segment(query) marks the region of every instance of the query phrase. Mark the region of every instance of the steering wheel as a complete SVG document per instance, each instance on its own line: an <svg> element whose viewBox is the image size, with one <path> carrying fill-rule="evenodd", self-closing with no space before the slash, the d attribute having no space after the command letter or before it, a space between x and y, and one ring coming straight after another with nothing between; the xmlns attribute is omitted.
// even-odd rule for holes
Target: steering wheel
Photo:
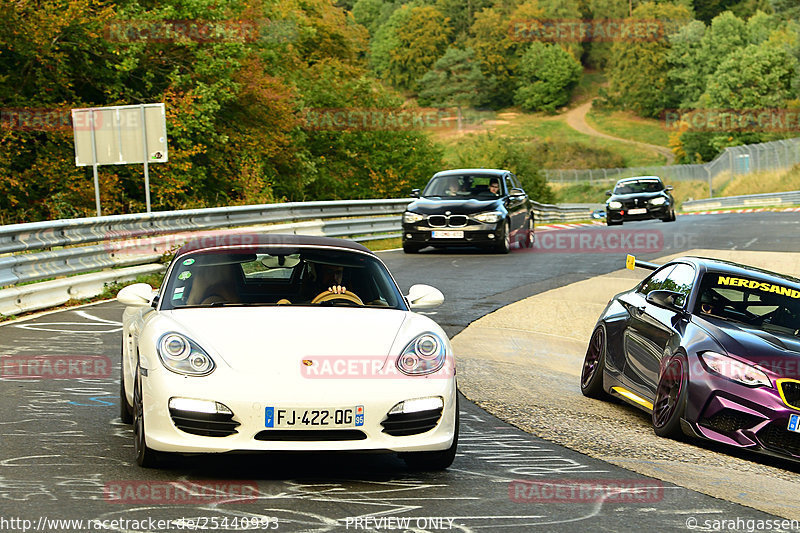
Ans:
<svg viewBox="0 0 800 533"><path fill-rule="evenodd" d="M361 299L357 295L350 291L346 291L343 293L334 293L326 290L319 294L311 300L310 304L317 304L335 300L341 300L362 306L364 305Z"/></svg>

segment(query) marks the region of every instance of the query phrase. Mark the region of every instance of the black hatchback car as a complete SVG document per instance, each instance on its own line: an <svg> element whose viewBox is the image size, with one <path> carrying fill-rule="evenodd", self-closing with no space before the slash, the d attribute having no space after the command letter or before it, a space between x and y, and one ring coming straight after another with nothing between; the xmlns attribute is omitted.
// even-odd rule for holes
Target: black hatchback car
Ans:
<svg viewBox="0 0 800 533"><path fill-rule="evenodd" d="M660 178L656 176L642 176L618 180L613 191L606 191L609 198L606 203L606 217L607 225L619 225L626 221L654 219L660 219L666 222L675 221L675 211L674 200L670 192L673 187L664 185Z"/></svg>
<svg viewBox="0 0 800 533"><path fill-rule="evenodd" d="M403 216L403 248L406 253L414 253L425 247L474 246L488 248L500 253L509 253L512 242L517 241L524 247L532 247L534 236L534 216L532 204L528 196L520 186L516 176L508 170L486 169L458 169L439 172L434 175L420 194L419 189L413 189L411 196L419 199L410 204Z"/></svg>

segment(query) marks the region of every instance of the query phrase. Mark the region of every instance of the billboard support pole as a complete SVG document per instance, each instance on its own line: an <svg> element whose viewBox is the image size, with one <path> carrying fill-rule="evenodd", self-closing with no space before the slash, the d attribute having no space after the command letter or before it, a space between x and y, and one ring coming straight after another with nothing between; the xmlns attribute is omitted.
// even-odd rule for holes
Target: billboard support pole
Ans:
<svg viewBox="0 0 800 533"><path fill-rule="evenodd" d="M96 206L97 217L101 217L101 208L99 186L98 172L97 153L95 133L95 117L94 110L90 110L91 136L93 172Z"/></svg>
<svg viewBox="0 0 800 533"><path fill-rule="evenodd" d="M147 129L144 105L140 105L140 114L142 122L143 162L144 160L144 183L146 202L146 212L151 214L151 204L150 191L149 176L148 157L147 134Z"/></svg>

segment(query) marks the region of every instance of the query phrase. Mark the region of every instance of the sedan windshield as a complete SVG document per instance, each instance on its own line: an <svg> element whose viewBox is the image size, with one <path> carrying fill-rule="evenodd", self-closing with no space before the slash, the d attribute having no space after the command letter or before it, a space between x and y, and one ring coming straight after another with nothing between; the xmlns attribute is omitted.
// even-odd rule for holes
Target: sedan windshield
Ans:
<svg viewBox="0 0 800 533"><path fill-rule="evenodd" d="M457 199L475 199L490 200L500 196L502 189L501 179L496 175L478 174L474 175L454 175L434 177L427 185L422 193L423 197L439 197Z"/></svg>
<svg viewBox="0 0 800 533"><path fill-rule="evenodd" d="M642 193L659 192L664 189L663 183L658 180L649 179L651 180L646 180L628 181L623 183L617 184L614 190L614 194L629 194Z"/></svg>
<svg viewBox="0 0 800 533"><path fill-rule="evenodd" d="M181 255L174 264L162 295L162 310L187 307L257 306L276 305L292 306L305 305L348 306L401 309L407 309L399 290L383 264L375 258L363 253L329 249L320 247L278 248L263 247L239 253L226 249L209 250ZM347 290L343 295L334 292ZM342 288L329 291L331 287Z"/></svg>
<svg viewBox="0 0 800 533"><path fill-rule="evenodd" d="M713 273L709 273L704 276L695 310L696 314L741 322L753 327L774 333L800 336L800 290L796 287L763 280Z"/></svg>

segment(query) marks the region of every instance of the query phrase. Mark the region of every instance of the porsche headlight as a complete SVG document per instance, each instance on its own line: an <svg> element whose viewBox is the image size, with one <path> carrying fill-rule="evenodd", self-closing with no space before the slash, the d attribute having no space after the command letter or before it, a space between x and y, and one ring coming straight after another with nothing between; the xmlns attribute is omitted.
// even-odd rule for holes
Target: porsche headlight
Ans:
<svg viewBox="0 0 800 533"><path fill-rule="evenodd" d="M209 355L195 343L183 335L176 333L166 333L158 340L157 351L162 363L167 369L180 374L199 376L207 375L213 371L215 364Z"/></svg>
<svg viewBox="0 0 800 533"><path fill-rule="evenodd" d="M709 351L700 354L701 359L712 372L751 387L764 386L771 387L771 382L768 376L761 370L751 365L746 364L725 355Z"/></svg>
<svg viewBox="0 0 800 533"><path fill-rule="evenodd" d="M502 215L502 213L495 211L489 211L491 212L486 212L473 215L473 218L478 221L484 223L495 223L499 220Z"/></svg>
<svg viewBox="0 0 800 533"><path fill-rule="evenodd" d="M608 203L608 207L611 209L618 209L622 208L622 203L618 201L611 201Z"/></svg>
<svg viewBox="0 0 800 533"><path fill-rule="evenodd" d="M445 363L446 355L445 343L436 335L432 333L425 333L418 336L407 345L397 360L397 366L399 370L405 374L412 375L421 375L433 373L441 369Z"/></svg>
<svg viewBox="0 0 800 533"><path fill-rule="evenodd" d="M666 203L666 198L662 197L657 197L650 200L651 205L658 206L658 205L662 205Z"/></svg>
<svg viewBox="0 0 800 533"><path fill-rule="evenodd" d="M409 211L405 211L403 217L403 222L408 224L415 223L421 221L424 217L423 215Z"/></svg>

